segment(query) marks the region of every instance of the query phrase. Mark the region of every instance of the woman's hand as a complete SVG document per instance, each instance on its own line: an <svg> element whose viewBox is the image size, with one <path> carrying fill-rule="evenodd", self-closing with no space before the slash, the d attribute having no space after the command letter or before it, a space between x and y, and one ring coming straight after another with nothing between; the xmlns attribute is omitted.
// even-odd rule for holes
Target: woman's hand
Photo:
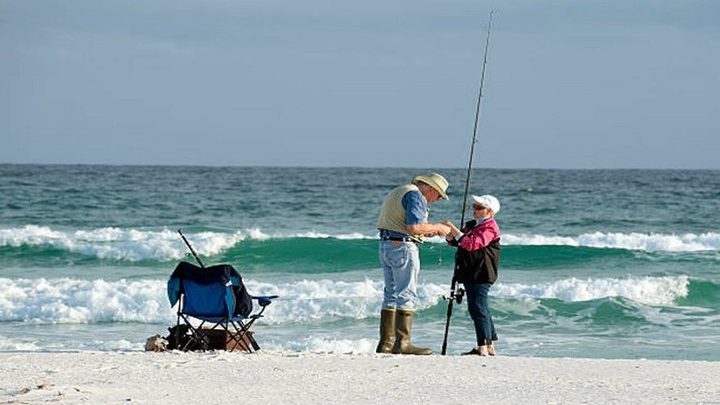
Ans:
<svg viewBox="0 0 720 405"><path fill-rule="evenodd" d="M451 232L453 235L459 233L460 233L460 229L455 226L451 221L447 220L446 220L442 222L442 223L450 228Z"/></svg>
<svg viewBox="0 0 720 405"><path fill-rule="evenodd" d="M449 241L453 239L456 234L460 233L460 231L451 221L447 220L441 222L450 229L450 232L445 235L446 240Z"/></svg>

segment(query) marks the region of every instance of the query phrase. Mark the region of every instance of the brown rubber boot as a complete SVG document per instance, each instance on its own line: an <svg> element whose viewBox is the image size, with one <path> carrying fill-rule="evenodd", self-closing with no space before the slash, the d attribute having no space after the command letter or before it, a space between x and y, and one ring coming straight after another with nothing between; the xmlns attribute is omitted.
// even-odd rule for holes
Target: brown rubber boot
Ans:
<svg viewBox="0 0 720 405"><path fill-rule="evenodd" d="M396 309L395 324L396 339L391 353L398 354L429 355L432 354L432 350L428 348L423 348L412 346L411 341L411 331L414 311L410 310Z"/></svg>
<svg viewBox="0 0 720 405"><path fill-rule="evenodd" d="M385 309L381 310L380 327L380 340L376 349L376 353L391 353L395 340L395 309Z"/></svg>

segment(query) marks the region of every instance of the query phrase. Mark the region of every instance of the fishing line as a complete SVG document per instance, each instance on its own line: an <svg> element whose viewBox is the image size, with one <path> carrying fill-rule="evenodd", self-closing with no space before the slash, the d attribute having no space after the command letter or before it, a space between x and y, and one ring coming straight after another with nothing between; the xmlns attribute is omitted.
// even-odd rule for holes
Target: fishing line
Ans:
<svg viewBox="0 0 720 405"><path fill-rule="evenodd" d="M486 69L493 15L494 11L491 10L489 18L485 46L484 57L483 61L479 88L476 106L473 134L471 143L469 160L466 177L460 225L462 227L465 222L465 214L467 207L467 201L475 147L477 140L477 135L483 95L484 82ZM447 351L447 344L450 321L452 314L453 302L461 303L463 292L458 287L456 278L453 269L453 276L451 282L450 292L449 296L443 298L447 299L448 303L443 341L442 343L441 354L445 355Z"/></svg>
<svg viewBox="0 0 720 405"><path fill-rule="evenodd" d="M477 134L483 95L484 81L486 70L487 60L492 23L492 19L494 11L491 11L489 19L486 40L483 63L482 67L480 83L477 101L472 140L470 149L469 162L467 170L466 178L460 224L464 224L465 214L467 206L467 199L473 162L474 152L477 141Z"/></svg>

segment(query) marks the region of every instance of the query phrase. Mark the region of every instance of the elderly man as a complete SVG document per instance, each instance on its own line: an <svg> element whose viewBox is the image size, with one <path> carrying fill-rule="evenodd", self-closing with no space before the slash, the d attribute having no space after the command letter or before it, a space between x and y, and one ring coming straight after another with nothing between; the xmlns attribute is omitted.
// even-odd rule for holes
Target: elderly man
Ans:
<svg viewBox="0 0 720 405"><path fill-rule="evenodd" d="M381 207L377 226L380 232L379 258L384 271L384 296L382 305L380 327L380 341L375 352L385 353L426 355L432 353L432 349L415 347L411 343L411 330L416 298L416 289L420 263L417 244L421 243L424 237L443 236L450 232L450 227L441 223L428 223L428 205L440 199L448 199L446 192L449 183L444 177L436 173L415 176L411 183L396 187L386 197Z"/></svg>

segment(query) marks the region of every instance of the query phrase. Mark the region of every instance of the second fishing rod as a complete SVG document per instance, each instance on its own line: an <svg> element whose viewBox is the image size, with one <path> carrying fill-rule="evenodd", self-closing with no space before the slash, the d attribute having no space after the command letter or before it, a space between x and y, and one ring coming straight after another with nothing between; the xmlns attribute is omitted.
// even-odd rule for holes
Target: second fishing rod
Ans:
<svg viewBox="0 0 720 405"><path fill-rule="evenodd" d="M494 11L491 11L489 16L483 61L476 107L474 125L470 149L469 161L467 169L464 191L460 225L462 226L465 222L465 214L467 207L468 194L473 163L474 152L477 141L478 127L480 118L484 84L492 25ZM444 356L447 352L447 346L450 322L452 315L454 302L461 303L465 291L459 287L454 269L450 287L450 291L449 295L445 297L448 302L443 340L440 353Z"/></svg>

